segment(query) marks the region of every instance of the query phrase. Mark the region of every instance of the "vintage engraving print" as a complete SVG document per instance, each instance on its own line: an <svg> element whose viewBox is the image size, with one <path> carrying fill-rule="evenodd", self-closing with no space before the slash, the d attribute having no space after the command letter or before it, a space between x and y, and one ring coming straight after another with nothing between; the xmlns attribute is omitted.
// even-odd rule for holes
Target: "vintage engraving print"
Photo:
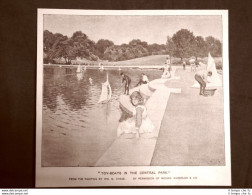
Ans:
<svg viewBox="0 0 252 195"><path fill-rule="evenodd" d="M229 100L228 24L228 10L222 10L76 10L38 9L37 68L37 111L36 134L36 187L76 187L99 186L231 186Z"/></svg>

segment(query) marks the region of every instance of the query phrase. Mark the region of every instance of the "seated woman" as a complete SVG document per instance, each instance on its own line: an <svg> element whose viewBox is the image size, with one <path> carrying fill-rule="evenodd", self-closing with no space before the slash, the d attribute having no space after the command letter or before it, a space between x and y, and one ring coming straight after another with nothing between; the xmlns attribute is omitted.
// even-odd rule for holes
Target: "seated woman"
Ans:
<svg viewBox="0 0 252 195"><path fill-rule="evenodd" d="M142 73L141 78L135 87L137 87L139 85L150 83L149 82L147 75L144 73Z"/></svg>
<svg viewBox="0 0 252 195"><path fill-rule="evenodd" d="M124 133L135 134L136 138L140 138L140 134L147 133L152 133L154 130L154 126L152 122L147 115L147 110L145 106L144 105L144 99L138 91L136 91L132 93L130 97L132 105L134 106L133 114L133 118L130 118L120 123L117 131L117 136L119 136Z"/></svg>

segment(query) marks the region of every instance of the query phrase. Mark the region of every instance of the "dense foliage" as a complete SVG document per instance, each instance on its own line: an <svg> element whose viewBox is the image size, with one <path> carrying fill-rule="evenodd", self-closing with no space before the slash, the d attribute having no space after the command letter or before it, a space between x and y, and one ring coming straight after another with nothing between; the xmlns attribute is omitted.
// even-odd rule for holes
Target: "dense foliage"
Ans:
<svg viewBox="0 0 252 195"><path fill-rule="evenodd" d="M102 60L115 61L121 61L152 55L168 54L173 57L186 58L193 56L198 57L206 57L209 51L214 57L218 57L222 55L222 43L217 39L211 36L204 38L200 36L194 36L193 33L186 29L181 29L171 37L168 36L166 44L149 44L138 39L134 39L127 44L115 45L112 41L103 39L98 40L97 43L89 39L87 35L80 31L75 32L70 38L59 33L54 34L46 29L44 32L44 37L43 41L44 45L44 63L54 63L54 59L64 59L66 64L71 64L71 60L82 59L86 59L92 61Z"/></svg>
<svg viewBox="0 0 252 195"><path fill-rule="evenodd" d="M222 43L217 39L211 36L209 36L204 39L203 37L199 36L194 37L193 33L186 29L181 29L172 36L172 38L168 36L167 39L167 44L166 42L168 53L172 56L177 57L182 59L184 58L188 58L192 56L199 57L206 57L210 51L212 56L217 57L223 56L222 55Z"/></svg>

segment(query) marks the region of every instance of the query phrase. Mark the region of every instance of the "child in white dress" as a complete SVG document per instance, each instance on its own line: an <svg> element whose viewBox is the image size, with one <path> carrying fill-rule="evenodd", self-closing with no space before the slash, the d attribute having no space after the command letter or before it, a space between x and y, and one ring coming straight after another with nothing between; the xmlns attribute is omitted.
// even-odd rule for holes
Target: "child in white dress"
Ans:
<svg viewBox="0 0 252 195"><path fill-rule="evenodd" d="M134 118L131 118L121 123L118 128L117 135L119 136L123 133L128 133L135 134L137 139L140 137L140 134L147 133L152 133L154 129L154 126L152 122L147 115L147 110L145 106L144 105L144 99L141 95L140 92L136 91L137 92L133 92L130 97L132 105L134 106L133 115Z"/></svg>

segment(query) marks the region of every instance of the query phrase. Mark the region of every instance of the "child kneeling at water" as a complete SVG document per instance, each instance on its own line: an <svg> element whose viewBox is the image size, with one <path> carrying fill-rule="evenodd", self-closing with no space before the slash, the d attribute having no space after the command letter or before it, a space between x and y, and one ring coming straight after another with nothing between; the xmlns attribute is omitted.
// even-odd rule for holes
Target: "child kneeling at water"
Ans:
<svg viewBox="0 0 252 195"><path fill-rule="evenodd" d="M118 128L118 134L116 135L120 136L123 133L127 133L136 134L136 138L139 138L141 133L152 133L154 129L154 126L152 122L147 115L147 110L145 106L144 105L144 99L141 95L140 92L136 91L137 92L133 92L130 96L131 102L134 107L133 112L133 116L134 118L129 119L121 123Z"/></svg>

